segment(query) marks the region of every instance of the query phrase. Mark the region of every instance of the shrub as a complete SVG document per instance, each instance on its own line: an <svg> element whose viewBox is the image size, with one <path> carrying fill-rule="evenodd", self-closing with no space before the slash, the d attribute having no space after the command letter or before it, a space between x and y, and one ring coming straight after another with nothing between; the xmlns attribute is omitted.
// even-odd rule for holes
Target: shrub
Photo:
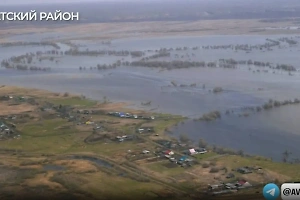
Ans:
<svg viewBox="0 0 300 200"><path fill-rule="evenodd" d="M210 173L215 173L219 172L219 169L217 167L213 167L210 169Z"/></svg>
<svg viewBox="0 0 300 200"><path fill-rule="evenodd" d="M223 91L222 87L215 87L213 90L214 93L218 93Z"/></svg>
<svg viewBox="0 0 300 200"><path fill-rule="evenodd" d="M66 91L63 96L66 97L70 96L69 95L68 91L67 93Z"/></svg>
<svg viewBox="0 0 300 200"><path fill-rule="evenodd" d="M203 169L204 168L208 168L209 167L209 163L206 162L202 164Z"/></svg>
<svg viewBox="0 0 300 200"><path fill-rule="evenodd" d="M211 161L210 164L212 166L216 166L216 161Z"/></svg>

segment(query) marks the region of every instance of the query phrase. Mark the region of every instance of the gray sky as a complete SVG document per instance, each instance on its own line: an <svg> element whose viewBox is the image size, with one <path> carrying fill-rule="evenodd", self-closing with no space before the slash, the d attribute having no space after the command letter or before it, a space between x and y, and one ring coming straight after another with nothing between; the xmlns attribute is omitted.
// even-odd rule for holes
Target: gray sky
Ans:
<svg viewBox="0 0 300 200"><path fill-rule="evenodd" d="M0 0L0 5L4 5L15 4L13 5L22 4L33 4L40 3L38 4L45 3L52 3L50 4L57 3L66 3L77 2L81 2L83 3L87 1L103 2L104 1L127 1L125 0ZM131 1L133 0L129 0Z"/></svg>

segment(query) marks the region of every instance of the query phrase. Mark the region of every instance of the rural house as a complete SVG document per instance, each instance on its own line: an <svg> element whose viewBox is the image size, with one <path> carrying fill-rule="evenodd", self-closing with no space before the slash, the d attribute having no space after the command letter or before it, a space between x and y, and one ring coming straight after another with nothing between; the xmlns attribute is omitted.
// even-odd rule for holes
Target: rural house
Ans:
<svg viewBox="0 0 300 200"><path fill-rule="evenodd" d="M174 155L174 152L170 150L168 150L164 152L166 156L167 155Z"/></svg>

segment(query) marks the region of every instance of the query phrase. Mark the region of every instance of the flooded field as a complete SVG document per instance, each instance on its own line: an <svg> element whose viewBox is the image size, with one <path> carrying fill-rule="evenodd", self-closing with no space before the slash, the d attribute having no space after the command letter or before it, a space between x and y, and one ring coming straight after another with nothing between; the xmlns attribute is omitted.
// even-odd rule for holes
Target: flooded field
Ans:
<svg viewBox="0 0 300 200"><path fill-rule="evenodd" d="M185 132L194 142L203 137L209 143L228 148L241 149L247 153L271 157L276 160L280 160L285 149L291 152L295 158L300 157L299 145L300 139L299 111L300 106L292 105L268 110L245 117L239 117L238 114L228 116L222 114L227 110L233 110L238 113L240 108L250 106L260 106L270 99L283 101L300 98L299 60L300 40L298 36L221 36L157 38L139 39L125 39L95 42L80 40L70 40L69 44L58 43L59 49L49 46L23 46L1 47L0 60L6 60L0 70L0 84L27 86L55 91L82 94L90 98L101 100L105 96L109 101L131 102L131 107L158 112L164 112L183 115L192 118L199 118L205 113L217 110L222 113L221 119L211 122L196 121L191 120L174 128L174 136ZM36 37L30 36L29 40L40 40L55 39L54 35L47 34ZM223 92L217 93L212 92L215 87L221 87ZM25 40L27 35L12 38L16 40ZM184 61L178 65L186 66L176 68L177 61ZM145 106L141 103L151 101L151 105ZM30 58L31 63L27 63L23 58ZM37 70L50 67L49 71ZM17 59L10 57L26 55Z"/></svg>

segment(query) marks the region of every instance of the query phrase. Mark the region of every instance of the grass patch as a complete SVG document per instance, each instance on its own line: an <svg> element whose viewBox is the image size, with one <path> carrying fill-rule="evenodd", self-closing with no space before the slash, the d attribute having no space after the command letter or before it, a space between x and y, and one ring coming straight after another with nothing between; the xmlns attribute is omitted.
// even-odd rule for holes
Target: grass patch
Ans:
<svg viewBox="0 0 300 200"><path fill-rule="evenodd" d="M153 123L155 127L154 126L155 131L159 133L165 131L166 129L167 128L177 124L185 119L183 118L176 118L172 119L158 119Z"/></svg>
<svg viewBox="0 0 300 200"><path fill-rule="evenodd" d="M95 101L87 99L83 99L79 97L70 97L68 98L59 98L47 99L47 101L56 105L63 105L76 106L91 107L96 105L98 103Z"/></svg>
<svg viewBox="0 0 300 200"><path fill-rule="evenodd" d="M93 175L87 174L86 176L89 181L90 182L80 187L84 190L86 190L93 194L94 197L98 196L114 198L129 199L140 197L139 199L147 199L147 197L154 197L149 195L152 192L158 193L160 190L165 189L162 186L155 183L143 183L133 180L121 177L116 176L112 176L99 172Z"/></svg>
<svg viewBox="0 0 300 200"><path fill-rule="evenodd" d="M74 147L78 148L84 144L83 140L85 135L74 128L70 126L70 128L64 129L60 128L66 125L69 125L70 123L63 119L54 119L50 120L44 120L40 122L28 123L19 128L21 133L21 139L8 140L2 142L2 147L7 149L29 151L33 152L50 153L63 153L69 149ZM83 137L80 136L83 135Z"/></svg>
<svg viewBox="0 0 300 200"><path fill-rule="evenodd" d="M291 179L295 181L299 181L300 179L300 170L299 172L300 165L298 164L291 164L285 163L273 162L269 160L266 160L258 159L254 157L243 157L231 155L226 156L222 157L216 159L216 161L222 163L226 166L230 167L232 169L245 166L258 166L264 168L262 169L267 169L275 172L279 174L285 175L289 177L291 177Z"/></svg>
<svg viewBox="0 0 300 200"><path fill-rule="evenodd" d="M164 175L171 176L177 175L182 173L186 170L185 169L179 166L170 168L171 167L167 167L169 163L169 161L165 161L167 162L163 162L155 163L147 165L148 168L156 172L158 172Z"/></svg>
<svg viewBox="0 0 300 200"><path fill-rule="evenodd" d="M182 118L180 119L184 118L183 119L185 118L181 115L174 115L166 113L153 113L153 115L154 115L158 118L166 119L173 118Z"/></svg>
<svg viewBox="0 0 300 200"><path fill-rule="evenodd" d="M38 137L53 136L57 135L61 135L65 133L69 133L75 130L75 129L70 128L68 129L58 129L64 125L69 125L72 123L68 123L66 120L62 119L52 119L50 120L44 120L40 122L30 123L28 123L22 127L21 127L20 131L21 131L23 135L27 136Z"/></svg>
<svg viewBox="0 0 300 200"><path fill-rule="evenodd" d="M105 156L112 156L118 154L125 154L130 150L132 151L136 149L137 147L136 143L133 141L126 141L121 143L115 142L106 143L104 142L99 142L92 144L87 144L85 145L85 149L79 148L77 146L73 146L66 150L66 153L72 153L85 151L87 152L91 152L104 155Z"/></svg>
<svg viewBox="0 0 300 200"><path fill-rule="evenodd" d="M18 140L11 140L5 141L2 143L2 147L6 149L16 150L26 151L34 153L64 153L67 149L71 147L73 142L72 138L67 142L59 136L36 137L26 136L22 136L22 138Z"/></svg>
<svg viewBox="0 0 300 200"><path fill-rule="evenodd" d="M201 160L206 160L212 158L216 156L218 156L218 154L214 152L208 152L204 154L197 154L192 156L194 157L198 160L203 161Z"/></svg>
<svg viewBox="0 0 300 200"><path fill-rule="evenodd" d="M70 174L56 173L50 179L50 181L58 183L65 187L65 188L69 190L74 191L78 190L79 186L88 182L82 178L78 177L80 176L75 176Z"/></svg>

